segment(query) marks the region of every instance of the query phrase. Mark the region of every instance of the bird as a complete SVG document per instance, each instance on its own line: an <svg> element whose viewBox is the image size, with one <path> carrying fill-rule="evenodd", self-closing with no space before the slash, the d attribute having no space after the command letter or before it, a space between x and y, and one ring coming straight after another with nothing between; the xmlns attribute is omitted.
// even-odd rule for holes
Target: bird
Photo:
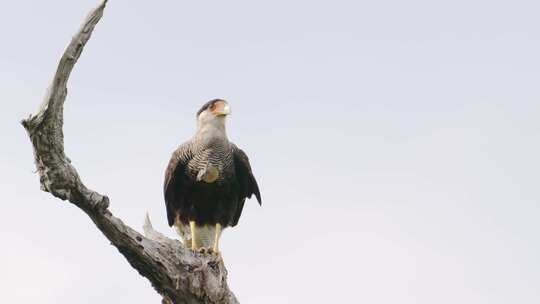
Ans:
<svg viewBox="0 0 540 304"><path fill-rule="evenodd" d="M164 197L167 214L168 225L175 228L183 243L194 251L219 253L219 242L223 229L236 226L240 219L246 198L251 198L254 194L260 206L262 204L261 195L248 157L245 152L228 140L226 129L226 118L232 112L228 102L222 99L213 99L204 104L197 112L197 129L195 135L189 140L181 144L172 154L165 171L164 189Z"/></svg>

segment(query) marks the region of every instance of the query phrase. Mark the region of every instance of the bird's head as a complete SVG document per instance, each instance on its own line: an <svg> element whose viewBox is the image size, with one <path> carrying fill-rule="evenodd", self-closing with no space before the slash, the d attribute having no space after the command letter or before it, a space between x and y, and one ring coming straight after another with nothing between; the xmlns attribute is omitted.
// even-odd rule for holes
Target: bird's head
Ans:
<svg viewBox="0 0 540 304"><path fill-rule="evenodd" d="M199 130L208 129L216 129L225 131L225 117L231 113L229 104L225 100L221 99L213 99L202 106L197 113L197 122Z"/></svg>

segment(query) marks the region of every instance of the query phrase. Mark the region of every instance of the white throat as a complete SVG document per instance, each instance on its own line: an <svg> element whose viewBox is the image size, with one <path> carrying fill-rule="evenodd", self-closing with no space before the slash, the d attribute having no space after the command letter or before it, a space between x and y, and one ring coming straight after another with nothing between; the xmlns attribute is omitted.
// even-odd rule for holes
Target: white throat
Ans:
<svg viewBox="0 0 540 304"><path fill-rule="evenodd" d="M225 117L214 117L210 119L199 119L197 123L197 131L196 136L201 138L210 140L211 139L227 139L225 124Z"/></svg>

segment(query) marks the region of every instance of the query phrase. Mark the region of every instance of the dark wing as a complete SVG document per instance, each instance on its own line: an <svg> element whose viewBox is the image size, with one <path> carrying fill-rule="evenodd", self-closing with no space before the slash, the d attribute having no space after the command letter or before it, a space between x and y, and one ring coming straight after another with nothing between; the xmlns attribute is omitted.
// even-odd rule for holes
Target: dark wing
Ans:
<svg viewBox="0 0 540 304"><path fill-rule="evenodd" d="M165 172L164 191L164 195L166 206L168 223L171 227L174 223L177 212L183 204L184 194L188 187L189 181L186 174L187 164L192 159L192 154L189 143L184 143L175 150L172 155Z"/></svg>
<svg viewBox="0 0 540 304"><path fill-rule="evenodd" d="M245 200L246 198L250 198L254 194L258 201L261 206L262 202L261 197L257 182L254 176L247 156L244 151L233 145L233 150L236 178L239 185L238 207L233 220L233 226L237 224L241 214Z"/></svg>

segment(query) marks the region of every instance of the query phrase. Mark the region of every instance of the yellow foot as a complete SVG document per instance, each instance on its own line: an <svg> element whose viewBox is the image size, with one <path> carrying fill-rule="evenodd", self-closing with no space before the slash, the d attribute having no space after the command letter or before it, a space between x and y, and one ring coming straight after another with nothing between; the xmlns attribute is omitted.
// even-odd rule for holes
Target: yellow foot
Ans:
<svg viewBox="0 0 540 304"><path fill-rule="evenodd" d="M209 259L211 263L215 263L217 265L223 265L224 267L224 261L222 256L220 252L215 252L209 256Z"/></svg>
<svg viewBox="0 0 540 304"><path fill-rule="evenodd" d="M211 254L215 253L213 249L214 248L208 247L201 247L196 250L200 253L207 254Z"/></svg>

